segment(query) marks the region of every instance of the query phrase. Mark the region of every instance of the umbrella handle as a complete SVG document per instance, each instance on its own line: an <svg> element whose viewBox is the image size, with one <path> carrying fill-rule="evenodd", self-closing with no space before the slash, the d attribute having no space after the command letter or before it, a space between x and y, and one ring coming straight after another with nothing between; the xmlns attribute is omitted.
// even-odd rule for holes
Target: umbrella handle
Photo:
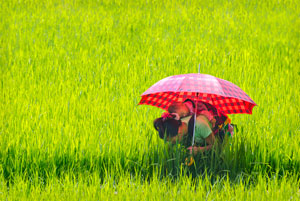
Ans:
<svg viewBox="0 0 300 201"><path fill-rule="evenodd" d="M195 161L193 156L188 156L190 157L186 157L185 160L185 165L189 166L193 165Z"/></svg>

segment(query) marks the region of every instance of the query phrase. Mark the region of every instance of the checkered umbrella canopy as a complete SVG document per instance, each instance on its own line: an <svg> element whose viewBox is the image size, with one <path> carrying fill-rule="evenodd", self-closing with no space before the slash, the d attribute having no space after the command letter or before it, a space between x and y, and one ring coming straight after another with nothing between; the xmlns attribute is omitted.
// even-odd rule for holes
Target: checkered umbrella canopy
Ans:
<svg viewBox="0 0 300 201"><path fill-rule="evenodd" d="M152 86L141 95L143 97L139 103L141 105L143 104L155 106L166 110L172 102L182 102L186 99L190 99L196 101L200 101L208 103L216 107L216 109L225 114L230 114L243 113L252 114L252 110L256 103L242 90L237 86L230 82L210 75L197 73L199 74L186 74L171 76L163 79L159 81Z"/></svg>

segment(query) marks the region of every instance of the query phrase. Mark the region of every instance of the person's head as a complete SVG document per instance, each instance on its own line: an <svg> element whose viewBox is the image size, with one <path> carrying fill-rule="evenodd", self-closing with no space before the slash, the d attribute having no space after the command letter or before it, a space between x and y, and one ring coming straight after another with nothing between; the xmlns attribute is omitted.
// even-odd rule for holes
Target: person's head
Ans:
<svg viewBox="0 0 300 201"><path fill-rule="evenodd" d="M175 113L179 114L180 117L184 117L188 115L190 112L189 108L182 102L175 102L171 104L168 108L168 112L171 113Z"/></svg>
<svg viewBox="0 0 300 201"><path fill-rule="evenodd" d="M165 139L173 143L176 143L177 139L179 141L181 141L182 137L187 134L188 130L187 125L179 120L175 119L176 117L171 114L169 114L169 117L162 117L154 120L153 124L154 124L155 129L159 132L159 136L161 139Z"/></svg>

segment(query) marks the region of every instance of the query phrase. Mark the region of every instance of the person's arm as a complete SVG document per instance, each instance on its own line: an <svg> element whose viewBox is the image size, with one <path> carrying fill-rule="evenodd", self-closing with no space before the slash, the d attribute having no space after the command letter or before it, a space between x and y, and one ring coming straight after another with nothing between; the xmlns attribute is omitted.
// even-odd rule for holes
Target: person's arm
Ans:
<svg viewBox="0 0 300 201"><path fill-rule="evenodd" d="M206 146L202 147L194 146L193 147L191 146L187 149L190 150L190 154L192 154L196 155L197 153L206 151L211 149L215 141L215 138L213 133L212 133L205 139L206 141Z"/></svg>

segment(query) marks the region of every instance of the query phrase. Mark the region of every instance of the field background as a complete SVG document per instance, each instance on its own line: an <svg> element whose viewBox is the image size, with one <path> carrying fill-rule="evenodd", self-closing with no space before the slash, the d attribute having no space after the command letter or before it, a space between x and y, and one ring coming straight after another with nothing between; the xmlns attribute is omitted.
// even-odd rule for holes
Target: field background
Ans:
<svg viewBox="0 0 300 201"><path fill-rule="evenodd" d="M51 0L46 1L2 0L0 6L0 200L168 200L299 200L300 145L300 92L300 14L299 2L278 0L254 1L243 0L237 1L208 0L198 1L112 1ZM220 150L202 155L197 160L195 166L189 167L184 166L185 151L177 147L169 150L153 128L153 120L161 115L162 110L149 106L137 106L141 94L150 86L161 79L175 74L196 73L201 63L201 72L230 81L239 86L259 105L253 109L253 115L231 115L233 122L238 125L239 131L229 143Z"/></svg>

